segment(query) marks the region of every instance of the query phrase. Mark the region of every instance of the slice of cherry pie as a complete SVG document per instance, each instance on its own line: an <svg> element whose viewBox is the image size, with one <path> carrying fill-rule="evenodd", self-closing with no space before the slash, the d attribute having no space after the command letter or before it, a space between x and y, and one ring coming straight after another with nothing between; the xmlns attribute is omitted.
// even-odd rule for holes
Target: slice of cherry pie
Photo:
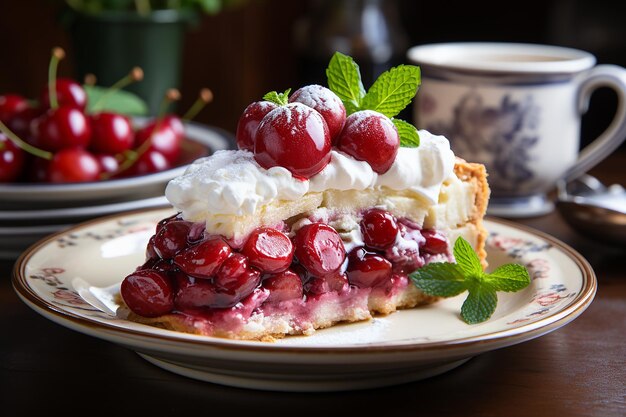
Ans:
<svg viewBox="0 0 626 417"><path fill-rule="evenodd" d="M184 332L239 339L267 340L287 335L304 334L342 322L354 322L435 301L434 297L422 294L407 276L429 262L454 261L451 248L458 236L469 241L485 265L485 230L482 224L489 194L484 166L456 159L445 138L419 130L419 146L400 147L404 126L373 110L353 111L348 117L342 100L329 89L319 86L307 86L295 92L288 103L287 94L272 94L264 101L251 104L241 117L237 133L240 150L221 151L193 163L183 175L169 182L165 195L180 214L161 221L148 244L146 262L122 281L121 294L124 304L118 313L136 321Z"/></svg>

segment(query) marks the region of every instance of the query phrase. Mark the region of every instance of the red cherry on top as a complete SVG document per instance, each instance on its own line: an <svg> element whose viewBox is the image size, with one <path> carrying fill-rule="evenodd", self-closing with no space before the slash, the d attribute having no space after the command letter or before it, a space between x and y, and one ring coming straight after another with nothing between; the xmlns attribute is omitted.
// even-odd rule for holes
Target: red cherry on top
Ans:
<svg viewBox="0 0 626 417"><path fill-rule="evenodd" d="M0 182L13 182L17 180L21 174L24 166L25 152L7 137L2 133L0 133Z"/></svg>
<svg viewBox="0 0 626 417"><path fill-rule="evenodd" d="M263 118L271 111L278 107L276 104L268 101L257 101L259 102L254 102L247 106L239 119L236 132L236 139L239 149L253 151L254 149L254 140L259 126Z"/></svg>
<svg viewBox="0 0 626 417"><path fill-rule="evenodd" d="M73 80L68 78L56 78L56 89L58 105L72 107L82 110L84 110L87 104L87 94L80 84ZM50 108L49 92L49 88L47 84L41 94L41 104L46 108Z"/></svg>
<svg viewBox="0 0 626 417"><path fill-rule="evenodd" d="M299 102L318 111L326 121L331 139L333 143L340 133L346 120L346 110L340 98L328 88L318 85L309 85L299 89L289 98L289 102Z"/></svg>
<svg viewBox="0 0 626 417"><path fill-rule="evenodd" d="M33 121L37 119L42 113L42 109L28 106L13 115L10 120L6 123L10 130L16 134L19 137L36 147L40 147L32 129Z"/></svg>
<svg viewBox="0 0 626 417"><path fill-rule="evenodd" d="M346 120L344 128L339 137L337 145L339 149L359 160L368 162L376 173L382 174L389 170L395 159L399 148L400 142L398 131L389 118L380 113L369 110L364 110L351 114Z"/></svg>
<svg viewBox="0 0 626 417"><path fill-rule="evenodd" d="M81 110L72 107L65 106L55 109L50 109L42 116L33 122L34 133L37 138L36 142L43 149L51 151L56 151L67 148L76 147L87 147L91 138L91 127L87 118Z"/></svg>
<svg viewBox="0 0 626 417"><path fill-rule="evenodd" d="M6 94L0 96L0 121L6 124L18 113L24 110L29 107L27 100L23 97L18 95L12 94Z"/></svg>
<svg viewBox="0 0 626 417"><path fill-rule="evenodd" d="M55 153L53 158L50 162L48 167L49 175L49 180L54 183L80 182L97 181L101 172L100 166L96 158L88 152L80 148L66 148Z"/></svg>
<svg viewBox="0 0 626 417"><path fill-rule="evenodd" d="M159 120L154 120L147 125L136 132L136 145L141 146L147 140L151 140L152 143L149 149L156 151L165 157L170 164L176 163L180 154L180 146L185 134L184 125L179 117L172 115L168 115Z"/></svg>
<svg viewBox="0 0 626 417"><path fill-rule="evenodd" d="M91 116L92 138L91 137L90 147L93 152L115 154L120 153L133 147L134 141L134 132L130 121L128 117L112 112L103 112Z"/></svg>
<svg viewBox="0 0 626 417"><path fill-rule="evenodd" d="M331 140L327 125L322 116L315 110L300 103L291 103L272 110L263 119L256 134L254 152L256 161L263 167L267 169L276 166L282 166L289 170L294 176L307 179L321 171L330 161Z"/></svg>

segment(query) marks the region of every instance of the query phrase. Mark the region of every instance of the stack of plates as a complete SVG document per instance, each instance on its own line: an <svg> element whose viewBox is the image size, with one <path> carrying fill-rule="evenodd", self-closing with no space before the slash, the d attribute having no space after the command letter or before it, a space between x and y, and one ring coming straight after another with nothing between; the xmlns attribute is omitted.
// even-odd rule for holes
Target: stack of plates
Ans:
<svg viewBox="0 0 626 417"><path fill-rule="evenodd" d="M0 259L13 259L18 257L23 250L46 235L62 230L76 223L97 217L128 211L168 206L168 202L163 195L167 182L184 171L189 163L199 157L206 156L216 150L230 148L235 144L232 135L222 130L189 122L186 126L186 138L182 145L182 153L179 166L168 170L144 176L87 183L61 184L0 184Z"/></svg>

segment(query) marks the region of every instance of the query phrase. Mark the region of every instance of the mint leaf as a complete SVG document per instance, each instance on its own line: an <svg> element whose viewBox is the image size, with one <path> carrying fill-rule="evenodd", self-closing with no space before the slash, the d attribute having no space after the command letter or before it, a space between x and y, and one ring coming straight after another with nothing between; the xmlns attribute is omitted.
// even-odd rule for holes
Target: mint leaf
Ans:
<svg viewBox="0 0 626 417"><path fill-rule="evenodd" d="M290 94L291 89L287 89L284 93L279 93L275 91L272 91L264 95L263 98L264 100L269 101L279 106L283 106L287 104L288 104L289 92Z"/></svg>
<svg viewBox="0 0 626 417"><path fill-rule="evenodd" d="M456 264L450 263L431 263L415 271L410 276L417 288L426 294L434 296L451 297L459 294L468 289L464 281L465 278L463 272Z"/></svg>
<svg viewBox="0 0 626 417"><path fill-rule="evenodd" d="M393 118L392 121L396 127L398 131L400 139L400 146L413 148L419 146L420 142L419 135L416 128L411 124L405 121L398 119Z"/></svg>
<svg viewBox="0 0 626 417"><path fill-rule="evenodd" d="M362 83L359 67L352 58L339 52L335 52L330 61L326 71L329 87L342 101L346 109L347 116L361 109L361 102L366 93Z"/></svg>
<svg viewBox="0 0 626 417"><path fill-rule="evenodd" d="M148 107L145 101L136 95L130 92L122 90L112 91L108 88L98 86L86 85L82 85L87 95L87 104L86 112L90 114L97 112L108 111L114 111L121 114L136 116L144 116L148 114Z"/></svg>
<svg viewBox="0 0 626 417"><path fill-rule="evenodd" d="M469 289L469 294L462 306L461 311L461 316L466 323L471 324L476 324L488 320L496 309L497 301L497 295L495 290L488 286L482 285L477 285Z"/></svg>
<svg viewBox="0 0 626 417"><path fill-rule="evenodd" d="M415 96L421 82L421 75L419 67L408 65L400 65L389 70L380 75L368 91L362 102L362 109L367 109L377 111L389 117L394 117L408 105Z"/></svg>
<svg viewBox="0 0 626 417"><path fill-rule="evenodd" d="M498 291L513 292L521 290L530 284L530 277L526 268L518 264L507 264L499 267L491 273L486 275L485 280L494 290Z"/></svg>
<svg viewBox="0 0 626 417"><path fill-rule="evenodd" d="M479 259L472 247L463 237L458 237L454 245L453 252L456 262L463 270L466 276L481 277L484 273Z"/></svg>

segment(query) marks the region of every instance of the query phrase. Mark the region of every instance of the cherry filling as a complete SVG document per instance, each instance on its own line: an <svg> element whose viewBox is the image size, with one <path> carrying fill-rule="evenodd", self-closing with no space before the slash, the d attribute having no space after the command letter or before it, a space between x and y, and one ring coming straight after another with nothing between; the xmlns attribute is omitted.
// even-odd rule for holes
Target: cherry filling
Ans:
<svg viewBox="0 0 626 417"><path fill-rule="evenodd" d="M310 223L290 232L291 238L283 231L269 227L261 227L252 231L242 247L231 247L223 237L207 233L202 224L189 222L176 215L160 221L147 246L145 263L122 281L121 294L128 307L135 313L145 317L154 317L169 313L181 314L194 317L217 317L230 310L239 315L246 311L248 315L265 308L279 308L288 309L296 303L301 312L309 301L331 294L341 297L348 297L356 291L378 291L389 295L395 287L406 286L409 282L407 275L427 263L451 259L450 245L445 235L438 230L424 229L407 219L397 218L390 212L375 207L361 213L359 227L364 246L353 248L348 254L340 234L330 224L319 222Z"/></svg>

